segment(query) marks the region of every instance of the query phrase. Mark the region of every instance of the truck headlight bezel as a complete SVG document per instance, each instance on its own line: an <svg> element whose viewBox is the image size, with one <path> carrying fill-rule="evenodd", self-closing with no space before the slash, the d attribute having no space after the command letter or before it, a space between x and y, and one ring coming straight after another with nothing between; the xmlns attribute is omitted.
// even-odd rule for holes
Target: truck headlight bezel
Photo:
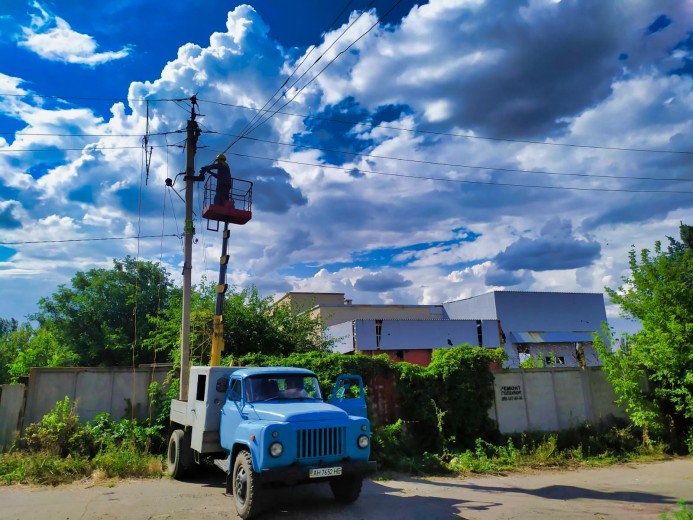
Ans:
<svg viewBox="0 0 693 520"><path fill-rule="evenodd" d="M357 446L362 449L366 449L369 445L370 444L370 440L368 436L366 435L360 435L357 440Z"/></svg>
<svg viewBox="0 0 693 520"><path fill-rule="evenodd" d="M269 449L269 453L271 456L276 458L281 456L283 453L283 446L281 442L274 442L270 445Z"/></svg>

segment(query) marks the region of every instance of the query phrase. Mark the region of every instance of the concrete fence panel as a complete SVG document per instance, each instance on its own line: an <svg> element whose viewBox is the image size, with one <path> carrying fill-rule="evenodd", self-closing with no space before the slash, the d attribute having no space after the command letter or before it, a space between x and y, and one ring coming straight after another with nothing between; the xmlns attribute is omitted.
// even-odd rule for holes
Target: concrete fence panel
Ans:
<svg viewBox="0 0 693 520"><path fill-rule="evenodd" d="M67 397L76 404L76 412L82 421L92 420L98 413L107 412L116 420L133 417L139 419L147 418L150 412L148 388L153 381L161 383L165 380L169 367L143 368L93 368L72 367L68 368L48 368L32 369L30 374L23 426L37 422L60 401Z"/></svg>
<svg viewBox="0 0 693 520"><path fill-rule="evenodd" d="M20 428L21 424L22 414L24 407L25 392L26 388L24 384L16 384L12 385L0 385L0 452L6 451L12 444Z"/></svg>
<svg viewBox="0 0 693 520"><path fill-rule="evenodd" d="M494 384L495 402L494 411L495 419L499 426L500 431L504 433L507 432L524 431L529 429L529 418L526 403L526 394L524 390L524 386L523 373L519 371L504 371L494 373L495 379Z"/></svg>
<svg viewBox="0 0 693 520"><path fill-rule="evenodd" d="M585 383L582 377L582 371L578 370L571 370L562 372L557 370L552 370L551 374L554 390L553 394L556 404L558 419L558 430L569 429L592 419L588 414L588 403L585 402L585 394L583 390Z"/></svg>
<svg viewBox="0 0 693 520"><path fill-rule="evenodd" d="M527 431L557 431L567 429L586 422L597 422L605 419L609 416L626 417L625 412L615 405L616 394L599 367L585 369L570 368L512 369L494 372L494 384L495 402L488 414L497 421L500 433L513 433Z"/></svg>

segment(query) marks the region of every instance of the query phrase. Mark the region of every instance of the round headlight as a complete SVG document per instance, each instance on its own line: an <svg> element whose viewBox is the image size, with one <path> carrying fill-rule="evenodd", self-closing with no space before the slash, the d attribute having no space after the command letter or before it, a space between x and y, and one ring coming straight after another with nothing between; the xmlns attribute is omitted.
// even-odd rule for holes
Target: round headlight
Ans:
<svg viewBox="0 0 693 520"><path fill-rule="evenodd" d="M357 443L360 448L364 449L368 447L369 445L369 440L368 436L364 435L362 435L358 437L358 439Z"/></svg>
<svg viewBox="0 0 693 520"><path fill-rule="evenodd" d="M283 445L279 442L275 442L270 445L269 451L271 456L276 457L280 457L283 452Z"/></svg>

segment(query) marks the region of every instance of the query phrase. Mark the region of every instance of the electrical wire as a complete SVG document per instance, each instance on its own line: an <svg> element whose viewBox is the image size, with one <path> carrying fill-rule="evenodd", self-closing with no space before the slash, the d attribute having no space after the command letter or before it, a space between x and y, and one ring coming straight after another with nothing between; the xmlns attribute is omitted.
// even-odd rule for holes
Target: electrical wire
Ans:
<svg viewBox="0 0 693 520"><path fill-rule="evenodd" d="M50 133L45 133L23 132L20 130L16 132L12 132L0 131L0 135L9 135L32 136L63 137L133 137L142 138L144 134L100 134L86 133L72 134ZM179 129L179 130L163 132L151 133L147 134L150 136L159 136L185 132L185 129Z"/></svg>
<svg viewBox="0 0 693 520"><path fill-rule="evenodd" d="M45 240L35 241L22 241L0 242L0 245L14 245L37 244L59 243L78 242L100 241L121 240L153 238L159 238L164 236L169 237L176 237L180 238L180 234L169 234L165 235L145 235L139 236L117 237L88 238L80 239Z"/></svg>
<svg viewBox="0 0 693 520"><path fill-rule="evenodd" d="M298 69L318 45L311 47L311 49L296 67L291 74L256 114L253 118L241 131L241 136L248 134L254 130L253 125L257 119L261 119L263 114L269 112L279 101L281 97L276 99L266 111L265 108L270 101L281 91ZM288 91L295 86L323 57L348 31L375 2L377 0L371 0L370 4L359 14L357 18L352 21L346 28L318 57L287 89ZM349 0L321 37L329 31L339 19L347 8L351 4L353 0ZM231 148L242 137L238 137L228 148Z"/></svg>
<svg viewBox="0 0 693 520"><path fill-rule="evenodd" d="M607 175L601 174L575 173L556 172L552 171L519 169L513 168L463 164L457 163L450 163L379 155L336 149L332 149L284 142L251 137L245 137L245 141L254 141L291 147L345 154L368 158L391 160L437 166L471 169L536 174L596 178L622 179L625 180L644 180L678 182L693 182L693 179L685 178L662 178L638 176Z"/></svg>
<svg viewBox="0 0 693 520"><path fill-rule="evenodd" d="M401 0L396 0L393 4L384 14L379 17L374 24L344 49L339 52L333 59L310 80L297 91L292 98L287 101L279 110L281 110L294 100L298 95L314 81L333 63L343 54L370 32L374 28L393 10L403 1ZM277 112L272 113L249 130L248 134L254 131L272 118Z"/></svg>
<svg viewBox="0 0 693 520"><path fill-rule="evenodd" d="M693 151L681 150L672 150L645 148L617 147L568 143L549 142L487 136L449 132L415 129L383 124L331 118L314 115L289 112L280 110L274 111L274 113L286 116L352 125L386 129L419 134L454 137L472 139L547 146L592 149L614 151L693 155ZM199 99L199 101L234 108L256 111L260 109L246 105L227 103L205 99Z"/></svg>
<svg viewBox="0 0 693 520"><path fill-rule="evenodd" d="M14 93L4 93L0 92L0 97L15 97L19 98L26 97L31 97L47 99L72 100L104 101L138 101L142 102L146 101L155 102L169 102L184 101L189 98L163 98L159 99L147 98L129 98L115 97L111 98L107 97L86 97L68 96L46 95L31 93L18 94Z"/></svg>
<svg viewBox="0 0 693 520"><path fill-rule="evenodd" d="M323 168L335 169L350 172L372 173L372 174L405 178L455 183L499 186L548 189L580 191L609 192L648 193L693 194L693 191L650 190L619 189L609 188L592 188L522 184L485 181L478 181L427 176L420 176L405 174L383 172L353 167L348 168L335 166L274 158L258 156L233 152L228 152L232 155L263 160Z"/></svg>
<svg viewBox="0 0 693 520"><path fill-rule="evenodd" d="M20 149L0 148L0 153L29 152L50 152L73 151L109 150L139 149L141 149L141 145L133 146L123 146L101 147L89 147L89 143L84 146L79 148L57 148L59 147L42 149ZM181 147L178 145L173 145L150 145L154 148L165 148L166 146L175 147Z"/></svg>

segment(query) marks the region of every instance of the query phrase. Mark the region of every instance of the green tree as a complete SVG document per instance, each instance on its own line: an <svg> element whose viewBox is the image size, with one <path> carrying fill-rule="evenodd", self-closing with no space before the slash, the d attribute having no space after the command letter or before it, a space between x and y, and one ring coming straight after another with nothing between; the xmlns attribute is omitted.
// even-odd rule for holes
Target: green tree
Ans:
<svg viewBox="0 0 693 520"><path fill-rule="evenodd" d="M142 340L149 335L152 324L148 317L155 316L167 305L171 284L167 271L154 262L136 260L128 256L122 260L113 259L113 269L93 269L86 272L79 272L71 279L71 288L61 285L56 293L39 301L39 312L33 316L43 328L47 329L59 343L73 351L78 357L79 364L87 366L122 366L152 361L154 353L144 347Z"/></svg>
<svg viewBox="0 0 693 520"><path fill-rule="evenodd" d="M4 336L4 335L17 330L19 326L19 324L17 320L13 318L9 319L0 318L0 336Z"/></svg>
<svg viewBox="0 0 693 520"><path fill-rule="evenodd" d="M675 446L693 433L693 255L690 242L691 228L681 224L682 243L668 236L669 246L664 250L660 242L655 243L653 254L644 248L638 257L634 249L629 252L630 276L623 278L624 285L615 290L605 288L612 301L620 305L623 316L641 321L642 329L633 335L625 335L618 346L610 349L600 337L596 337L595 345L604 364L604 370L635 424L642 427L645 433L668 434ZM609 335L612 345L618 343Z"/></svg>
<svg viewBox="0 0 693 520"><path fill-rule="evenodd" d="M294 353L329 350L334 341L323 336L324 327L320 319L307 314L293 315L287 306L274 306L272 297L261 297L255 286L242 289L231 288L225 295L224 314L224 356L232 355L236 357L248 354L260 354L284 356ZM190 345L192 363L207 364L210 358L212 329L216 295L216 285L205 281L201 285L193 287L191 294ZM181 324L181 293L177 290L172 293L169 305L162 316L153 320L150 335L144 343L151 349L170 350L177 363L179 353Z"/></svg>
<svg viewBox="0 0 693 520"><path fill-rule="evenodd" d="M2 365L0 367L0 384L15 381L20 377L28 376L32 367L50 367L74 365L77 361L77 356L70 350L59 343L50 331L44 328L34 329L30 323L25 323L15 330L4 335L0 339L0 357Z"/></svg>
<svg viewBox="0 0 693 520"><path fill-rule="evenodd" d="M0 318L0 384L6 384L11 382L10 365L16 356L16 338L11 337L17 333L19 326L17 320L13 319L8 320Z"/></svg>

